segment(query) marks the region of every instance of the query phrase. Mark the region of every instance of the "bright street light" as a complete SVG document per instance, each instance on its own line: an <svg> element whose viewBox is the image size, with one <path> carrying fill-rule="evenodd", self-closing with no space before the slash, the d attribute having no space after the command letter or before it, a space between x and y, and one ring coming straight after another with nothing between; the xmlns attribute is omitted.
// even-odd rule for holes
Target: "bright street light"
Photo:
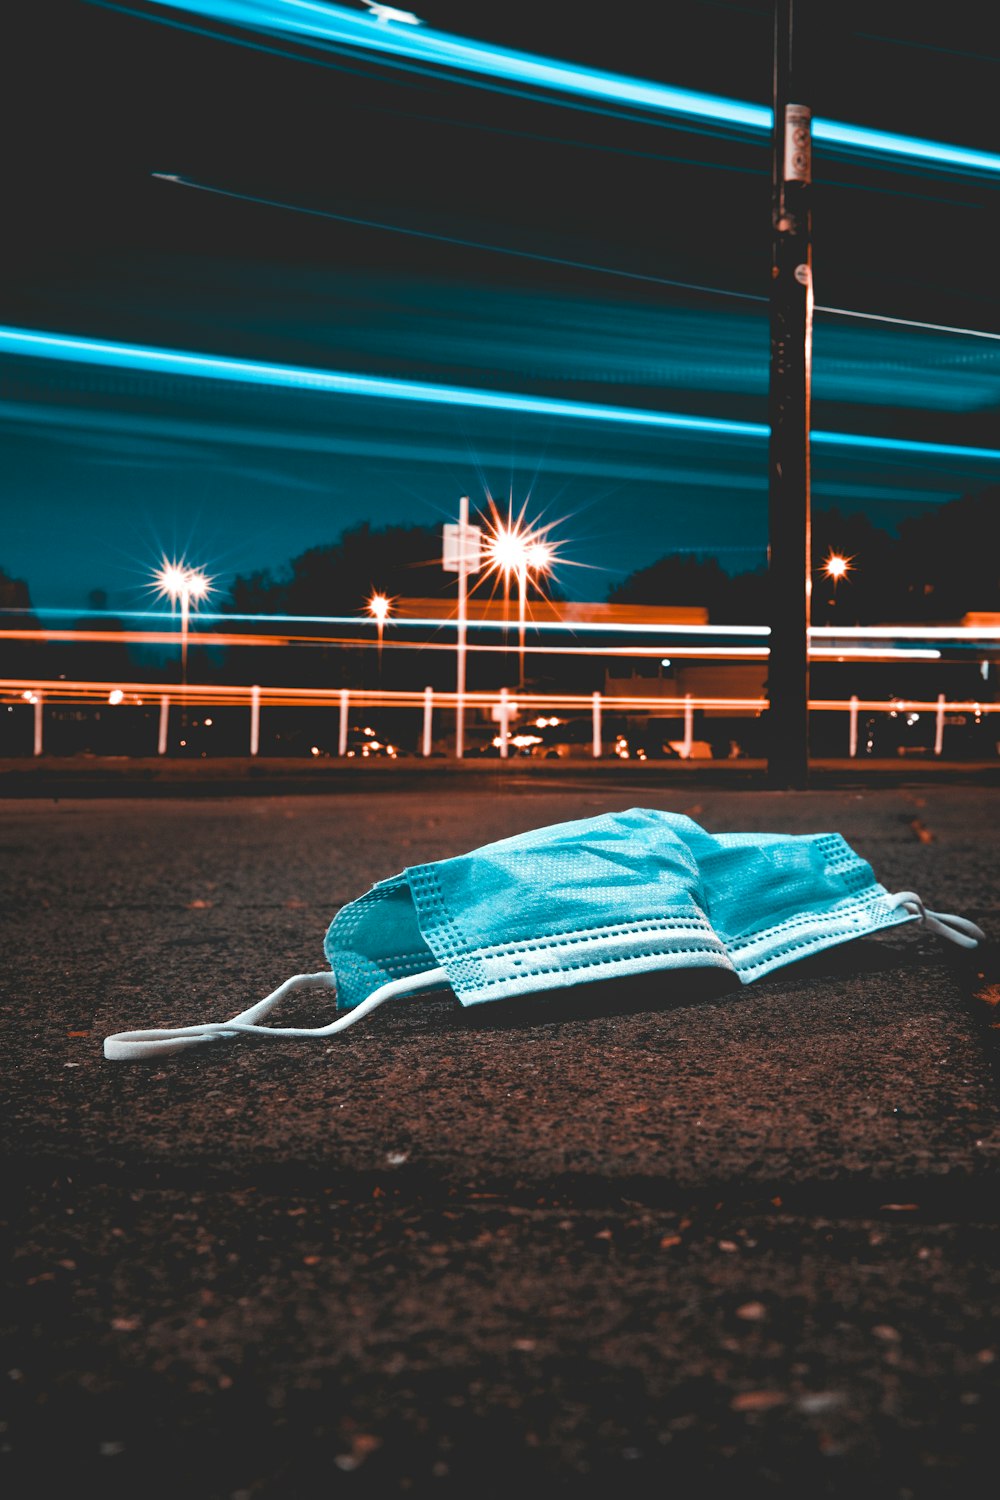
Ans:
<svg viewBox="0 0 1000 1500"><path fill-rule="evenodd" d="M850 572L854 570L852 566L853 559L831 551L824 563L823 570L827 577L834 582L834 586Z"/></svg>
<svg viewBox="0 0 1000 1500"><path fill-rule="evenodd" d="M837 585L855 571L854 558L837 552L831 547L821 569L822 574L830 581L832 587L830 592L832 596L826 599L827 612L826 619L827 624L832 623L838 602Z"/></svg>
<svg viewBox="0 0 1000 1500"><path fill-rule="evenodd" d="M369 612L380 624L384 624L390 612L390 601L383 595L376 593L368 600L367 607Z"/></svg>
<svg viewBox="0 0 1000 1500"><path fill-rule="evenodd" d="M527 565L539 572L547 571L554 557L554 550L547 542L540 540L532 540L527 548Z"/></svg>
<svg viewBox="0 0 1000 1500"><path fill-rule="evenodd" d="M181 640L182 684L186 685L189 613L191 601L199 602L211 593L211 580L202 570L184 564L165 560L154 576L159 597L169 598L174 606L180 601L181 611Z"/></svg>
<svg viewBox="0 0 1000 1500"><path fill-rule="evenodd" d="M381 669L382 650L384 625L391 612L391 600L378 592L373 592L367 602L366 608L371 617L376 621L378 645L377 649L379 668Z"/></svg>
<svg viewBox="0 0 1000 1500"><path fill-rule="evenodd" d="M515 525L504 525L500 524L487 542L487 555L492 565L508 579L512 573L524 566L527 552L526 533L519 531Z"/></svg>
<svg viewBox="0 0 1000 1500"><path fill-rule="evenodd" d="M528 574L534 572L537 576L548 572L555 558L555 548L545 540L544 531L533 531L522 525L520 516L516 521L509 517L506 523L495 520L486 543L486 552L489 566L504 577L505 599L508 595L511 575L516 575L518 584L519 687L524 687L524 661Z"/></svg>

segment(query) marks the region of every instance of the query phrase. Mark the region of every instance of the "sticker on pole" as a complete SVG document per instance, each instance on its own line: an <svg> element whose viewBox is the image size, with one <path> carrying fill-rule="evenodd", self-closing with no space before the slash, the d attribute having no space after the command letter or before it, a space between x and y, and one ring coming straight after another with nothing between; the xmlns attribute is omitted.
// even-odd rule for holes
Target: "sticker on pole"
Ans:
<svg viewBox="0 0 1000 1500"><path fill-rule="evenodd" d="M783 177L785 182L807 184L811 183L811 112L808 106L790 103L785 108L785 119Z"/></svg>
<svg viewBox="0 0 1000 1500"><path fill-rule="evenodd" d="M465 533L463 550L460 541L461 526L456 523L446 523L443 527L443 543L442 566L444 571L458 572L462 571L462 553L464 549L464 568L467 573L478 572L482 565L481 559L482 547L482 528L477 525L467 525L464 529Z"/></svg>

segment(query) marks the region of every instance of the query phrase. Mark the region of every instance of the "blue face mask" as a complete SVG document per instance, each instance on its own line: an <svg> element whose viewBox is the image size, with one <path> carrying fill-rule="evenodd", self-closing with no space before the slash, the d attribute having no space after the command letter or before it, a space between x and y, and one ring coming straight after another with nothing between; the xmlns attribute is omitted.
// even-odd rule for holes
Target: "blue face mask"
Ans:
<svg viewBox="0 0 1000 1500"><path fill-rule="evenodd" d="M927 911L914 892L889 894L839 835L710 834L684 815L635 809L533 830L449 860L408 868L342 909L330 925L324 945L331 971L295 977L233 1020L183 1028L120 1033L105 1039L105 1057L118 1060L160 1055L247 1032L273 1037L325 1037L340 1031L394 997L450 988L464 1006L656 971L715 968L747 983L822 949L895 925L916 921L963 947L973 948L985 934L965 918ZM261 1026L259 1020L288 994L308 987L335 991L341 1017L316 1028Z"/></svg>

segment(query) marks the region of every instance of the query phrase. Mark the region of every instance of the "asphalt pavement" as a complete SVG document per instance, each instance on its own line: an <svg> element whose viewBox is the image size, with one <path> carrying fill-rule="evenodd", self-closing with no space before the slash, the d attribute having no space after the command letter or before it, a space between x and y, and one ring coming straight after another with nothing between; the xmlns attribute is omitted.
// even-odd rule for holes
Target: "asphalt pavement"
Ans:
<svg viewBox="0 0 1000 1500"><path fill-rule="evenodd" d="M749 1496L914 1500L993 1495L1000 1369L998 907L995 788L935 783L783 793L698 782L620 786L610 777L545 782L495 774L298 796L15 798L0 803L8 1265L3 1460L11 1497L85 1490L100 1496L242 1500L384 1495L507 1496L518 1485L567 1496L654 1496L698 1486ZM332 913L381 877L530 827L639 804L687 813L711 830L840 831L888 885L979 921L992 941L971 956L907 927L830 950L745 988L677 975L464 1011L446 994L390 1004L342 1036L318 1041L241 1041L139 1065L104 1061L102 1037L125 1028L226 1018L297 972L323 967L322 938ZM317 1018L316 996L299 999L283 1019Z"/></svg>

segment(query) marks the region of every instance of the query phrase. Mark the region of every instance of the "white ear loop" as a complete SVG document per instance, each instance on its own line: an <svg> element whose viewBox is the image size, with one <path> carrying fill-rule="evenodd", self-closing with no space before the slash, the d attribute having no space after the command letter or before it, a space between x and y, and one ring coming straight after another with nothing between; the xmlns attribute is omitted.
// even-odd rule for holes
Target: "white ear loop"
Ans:
<svg viewBox="0 0 1000 1500"><path fill-rule="evenodd" d="M104 1042L104 1057L109 1060L131 1061L175 1054L200 1045L245 1034L279 1037L327 1037L349 1028L391 998L448 985L447 973L442 967L383 984L356 1007L323 1027L273 1027L254 1024L291 993L309 989L336 990L335 980L331 971L293 976L266 997L228 1021L183 1027L129 1031L109 1035ZM964 949L974 949L987 936L978 925L959 915L930 911L915 892L899 892L890 898L895 906L904 908L926 929Z"/></svg>
<svg viewBox="0 0 1000 1500"><path fill-rule="evenodd" d="M326 1037L346 1029L387 1001L401 995L448 985L446 970L439 968L383 984L357 1006L325 1026L315 1028L262 1026L253 1023L269 1012L284 998L293 992L310 989L336 990L334 975L329 971L293 976L266 997L228 1021L183 1027L129 1031L109 1035L104 1042L105 1059L130 1061L174 1054L205 1043L244 1034L253 1034L271 1037Z"/></svg>
<svg viewBox="0 0 1000 1500"><path fill-rule="evenodd" d="M921 926L942 938L966 949L973 949L986 938L985 932L969 919L953 914L936 912L927 909L918 894L911 892L899 892L892 897L894 905L904 908L919 920Z"/></svg>

